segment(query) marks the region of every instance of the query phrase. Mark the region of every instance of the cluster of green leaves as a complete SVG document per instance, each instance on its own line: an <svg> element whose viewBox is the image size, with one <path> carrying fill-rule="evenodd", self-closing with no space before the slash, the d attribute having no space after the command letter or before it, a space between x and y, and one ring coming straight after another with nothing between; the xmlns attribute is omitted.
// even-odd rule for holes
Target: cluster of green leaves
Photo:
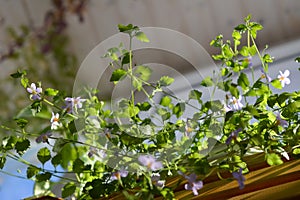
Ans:
<svg viewBox="0 0 300 200"><path fill-rule="evenodd" d="M74 196L78 199L95 199L121 193L128 199L151 199L158 195L170 200L175 198L174 192L182 180L167 182L173 176L178 176L178 171L188 174L195 172L202 181L214 171L238 171L241 167L245 173L249 171L245 157L257 150L264 153L266 162L271 165L281 164L284 158L297 157L300 152L299 142L300 132L299 120L300 100L300 91L276 93L271 88L282 89L279 79L267 80L268 64L274 59L264 51L259 51L255 42L258 31L262 29L262 25L250 21L249 15L243 24L237 26L232 33L232 40L224 41L221 35L216 37L210 44L220 49L220 53L212 57L216 60L221 61L220 74L213 77L205 77L198 86L205 87L224 92L226 101L214 100L203 101L201 90L195 89L189 92L187 101L168 93L167 87L175 81L173 78L165 76L150 82L152 69L144 64L133 66L131 44L133 38L145 42L149 42L148 38L136 25L119 25L119 31L129 35L130 46L127 50L123 44L108 50L104 57L110 57L113 70L110 80L116 84L130 83L132 90L130 98L124 98L116 102L116 108L107 109L104 102L99 100L97 90L85 88L84 93L84 107L76 109L74 113L68 113L64 106L64 94L51 88L45 89L40 100L35 101L21 112L15 120L20 129L8 129L12 134L2 140L0 166L3 170L7 158L19 160L27 165L27 178L35 180L39 192L51 193L52 177L61 177L63 185L61 197ZM164 188L151 179L156 174L137 160L141 154L151 155L162 164L164 168L154 171L160 175L160 180L167 180ZM39 164L35 165L22 159L23 153L31 147L29 138L43 136L46 145L41 146L36 154ZM263 67L262 76L255 79L254 75L249 79L245 70L254 70L250 63L253 56L259 56ZM48 120L47 127L38 127L33 131L28 130L26 125L31 122L32 118L39 118L39 120ZM50 128L51 111L60 114L61 127L55 131ZM28 87L29 82L24 71L18 71L12 77L20 78L24 88ZM126 177L119 177L115 181L111 177L121 169L129 172ZM58 165L62 167L69 176L64 178L57 169ZM194 110L187 118L183 118L187 106ZM144 101L137 101L136 95L140 93L147 97ZM242 46L242 39L245 35L247 42ZM236 105L242 98L243 106ZM229 110L224 109L231 106ZM47 135L51 131L52 135Z"/></svg>

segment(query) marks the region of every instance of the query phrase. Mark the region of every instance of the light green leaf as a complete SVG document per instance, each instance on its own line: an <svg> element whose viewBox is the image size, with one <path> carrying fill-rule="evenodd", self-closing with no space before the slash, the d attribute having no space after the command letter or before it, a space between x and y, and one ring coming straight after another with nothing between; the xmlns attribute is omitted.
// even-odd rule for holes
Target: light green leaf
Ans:
<svg viewBox="0 0 300 200"><path fill-rule="evenodd" d="M135 36L136 36L136 38L142 42L149 42L149 41L148 37L142 32L141 31L137 32Z"/></svg>
<svg viewBox="0 0 300 200"><path fill-rule="evenodd" d="M113 71L112 75L110 79L111 82L119 81L122 77L124 78L127 72L123 69L118 69L114 71Z"/></svg>
<svg viewBox="0 0 300 200"><path fill-rule="evenodd" d="M272 166L275 165L279 165L283 163L283 162L279 155L278 155L274 153L271 153L266 155L267 161L268 164Z"/></svg>
<svg viewBox="0 0 300 200"><path fill-rule="evenodd" d="M172 101L170 97L168 96L163 96L165 97L161 98L160 105L167 107L169 106Z"/></svg>
<svg viewBox="0 0 300 200"><path fill-rule="evenodd" d="M47 147L43 147L45 148L42 148L38 151L37 156L38 160L43 164L44 164L49 160L51 159L51 155L50 151Z"/></svg>
<svg viewBox="0 0 300 200"><path fill-rule="evenodd" d="M271 82L272 86L278 89L282 89L282 87L281 82L277 79L273 79Z"/></svg>
<svg viewBox="0 0 300 200"><path fill-rule="evenodd" d="M207 87L213 86L214 84L214 83L211 77L205 77L207 78L203 79L200 85Z"/></svg>
<svg viewBox="0 0 300 200"><path fill-rule="evenodd" d="M167 86L171 85L174 81L174 78L173 78L166 76L162 76L159 81L160 86Z"/></svg>

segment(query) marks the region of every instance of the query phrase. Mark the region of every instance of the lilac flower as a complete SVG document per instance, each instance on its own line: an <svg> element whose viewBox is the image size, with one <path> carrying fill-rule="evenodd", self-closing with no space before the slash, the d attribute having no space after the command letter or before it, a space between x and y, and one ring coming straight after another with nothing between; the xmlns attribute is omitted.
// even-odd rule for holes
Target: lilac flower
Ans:
<svg viewBox="0 0 300 200"><path fill-rule="evenodd" d="M243 189L244 188L244 184L245 178L242 174L242 168L240 168L238 172L233 172L232 174L234 178L238 181L239 185L239 189Z"/></svg>
<svg viewBox="0 0 300 200"><path fill-rule="evenodd" d="M140 155L138 159L141 164L145 166L150 170L155 171L160 169L164 167L163 166L161 162L160 161L156 161L156 159L151 155Z"/></svg>
<svg viewBox="0 0 300 200"><path fill-rule="evenodd" d="M276 117L276 125L284 126L288 126L288 122L286 120L282 119L279 113L278 113Z"/></svg>
<svg viewBox="0 0 300 200"><path fill-rule="evenodd" d="M54 130L55 130L62 126L62 124L58 121L60 121L59 114L59 113L54 114L52 111L52 117L50 121L51 123L51 129Z"/></svg>
<svg viewBox="0 0 300 200"><path fill-rule="evenodd" d="M160 174L158 173L153 173L151 178L152 184L158 187L163 188L165 185L165 180L160 180Z"/></svg>
<svg viewBox="0 0 300 200"><path fill-rule="evenodd" d="M232 110L232 109L230 105L228 105L224 104L224 108L225 112L233 111Z"/></svg>
<svg viewBox="0 0 300 200"><path fill-rule="evenodd" d="M52 133L48 131L48 132L42 134L36 138L36 142L39 143L43 142L44 143L48 143L48 139L52 134Z"/></svg>
<svg viewBox="0 0 300 200"><path fill-rule="evenodd" d="M76 97L70 98L72 97L66 97L65 100L66 106L64 107L67 111L69 113L74 113L74 107L75 109L76 110L82 108L82 104L85 100L86 102L86 99L81 99L81 97Z"/></svg>
<svg viewBox="0 0 300 200"><path fill-rule="evenodd" d="M194 195L198 195L198 191L197 190L201 189L203 186L203 182L201 181L196 181L197 177L196 174L192 173L194 174L188 175L190 176L185 176L185 177L188 181L188 183L184 186L186 190L192 190L194 194Z"/></svg>
<svg viewBox="0 0 300 200"><path fill-rule="evenodd" d="M262 73L261 77L259 78L264 79L264 78L268 81L266 82L271 82L272 80L272 78L262 69L264 68L260 68L260 70Z"/></svg>
<svg viewBox="0 0 300 200"><path fill-rule="evenodd" d="M29 92L31 94L30 97L32 100L39 100L41 99L40 94L41 92L42 94L42 88L40 87L37 88L35 83L31 83L30 87L27 88L27 92Z"/></svg>
<svg viewBox="0 0 300 200"><path fill-rule="evenodd" d="M286 87L284 86L290 84L290 79L287 77L290 75L290 71L289 70L285 70L283 74L282 71L279 71L280 75L279 73L278 78L281 83L282 87Z"/></svg>
<svg viewBox="0 0 300 200"><path fill-rule="evenodd" d="M113 172L113 173L111 177L112 182L114 180L120 180L122 176L123 177L127 177L128 173L128 171L124 170L119 170L121 171Z"/></svg>
<svg viewBox="0 0 300 200"><path fill-rule="evenodd" d="M238 99L237 99L234 97L231 98L230 101L234 110L240 110L243 106L242 102L241 104L241 98L242 98L240 95Z"/></svg>
<svg viewBox="0 0 300 200"><path fill-rule="evenodd" d="M88 157L92 158L91 157L95 155L101 158L102 159L103 159L107 156L104 150L100 150L94 147L91 147L89 148Z"/></svg>
<svg viewBox="0 0 300 200"><path fill-rule="evenodd" d="M233 131L230 135L226 140L225 143L228 145L231 143L232 139L236 139L238 137L238 133L242 131L242 128L238 128L237 130Z"/></svg>

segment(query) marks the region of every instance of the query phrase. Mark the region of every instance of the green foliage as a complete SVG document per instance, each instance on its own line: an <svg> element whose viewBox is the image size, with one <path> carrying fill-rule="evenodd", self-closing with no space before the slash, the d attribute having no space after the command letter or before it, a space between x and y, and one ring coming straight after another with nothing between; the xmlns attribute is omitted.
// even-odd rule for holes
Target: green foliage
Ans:
<svg viewBox="0 0 300 200"><path fill-rule="evenodd" d="M300 129L299 125L300 91L274 93L274 88L278 90L282 89L281 80L275 78L271 81L267 78L268 66L274 59L263 51L258 50L255 40L263 26L251 20L250 15L245 18L245 23L235 27L232 33L232 40L223 41L223 35L217 36L210 44L220 50L213 58L221 62L220 75L215 72L213 77L204 77L198 84L203 89L187 91L187 100L181 99L170 92L168 87L174 82L175 78L164 76L154 80L152 69L144 65L132 62L133 57L132 49L125 49L123 44L108 49L104 57L111 59L112 73L110 80L116 84L124 84L125 80L131 90L130 97L121 99L113 104L111 108L99 99L100 94L96 89L84 88L81 101L75 97L72 102L64 102L66 95L52 87L42 90L41 99L36 99L19 113L15 119L18 128L13 129L3 126L3 130L12 133L3 139L0 148L0 168L4 169L7 158L15 159L27 165L27 178L35 180L37 186L44 193L50 192L52 185L52 177L59 176L58 167L62 167L66 173L71 174L70 178L62 177L64 184L61 195L64 199L73 196L79 199L90 199L109 198L117 193L128 199L152 199L157 196L167 199L176 199L177 188L182 186L182 179L195 172L198 181L203 180L215 171L237 172L241 169L245 173L249 172L246 156L254 154L258 151L264 153L266 163L273 165L280 165L289 157L296 159L299 153ZM143 42L149 42L149 38L136 26L119 24L119 31L128 34L130 42L135 38ZM40 163L36 166L24 160L22 156L30 147L30 143L34 138L39 144L43 143L36 155ZM247 70L253 71L252 56L258 56L262 66L262 77L248 76ZM26 88L30 82L25 71L20 70L11 77L20 79L22 85ZM33 119L48 123L44 126L40 125L31 130L30 125ZM203 94L206 89L212 89L211 99L205 100ZM216 91L224 93L224 101L213 98ZM58 129L53 128L53 123L61 123ZM173 178L179 174L183 177L179 180ZM146 98L140 101L137 94ZM53 167L48 169L46 162ZM165 187L160 181L166 181ZM71 112L73 108L77 112ZM45 188L41 187L43 182Z"/></svg>
<svg viewBox="0 0 300 200"><path fill-rule="evenodd" d="M51 159L51 154L50 150L46 147L45 147L43 148L42 148L38 151L37 156L38 160L44 165L45 163Z"/></svg>
<svg viewBox="0 0 300 200"><path fill-rule="evenodd" d="M73 193L74 195L74 193L76 189L76 185L72 182L69 183L66 184L66 186L65 184L62 190L62 197L65 198L71 196Z"/></svg>

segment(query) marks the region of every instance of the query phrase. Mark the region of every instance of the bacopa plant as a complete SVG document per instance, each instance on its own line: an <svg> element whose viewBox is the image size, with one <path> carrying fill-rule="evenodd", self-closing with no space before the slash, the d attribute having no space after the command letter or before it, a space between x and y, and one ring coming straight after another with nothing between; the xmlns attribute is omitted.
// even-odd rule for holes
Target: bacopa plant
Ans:
<svg viewBox="0 0 300 200"><path fill-rule="evenodd" d="M118 101L118 109L110 109L98 97L102 94L93 88L85 88L80 96L65 96L59 89L47 88L41 83L32 83L27 77L27 72L21 70L11 76L20 79L31 104L20 112L15 119L19 129L14 129L2 126L8 134L2 139L0 163L0 169L5 170L6 159L13 159L27 165L26 178L35 181L36 187L35 195L52 195L53 177L60 178L59 184L63 184L60 197L74 197L78 199L96 199L110 197L116 194L123 194L126 199L151 199L161 196L166 199L173 199L179 185L193 195L199 195L207 177L213 172L228 171L232 176L228 178L238 181L237 187L241 189L246 188L244 174L250 172L244 158L258 151L264 153L266 162L270 165L282 164L284 159L296 158L300 151L299 145L300 129L299 123L300 91L273 93L293 82L289 77L290 72L283 68L275 78L268 75L269 63L273 62L272 56L258 49L255 41L258 33L263 27L247 16L244 24L237 25L232 33L232 40L224 41L222 35L217 36L210 44L220 50L219 54L211 56L220 63L220 75L199 80L201 86L223 91L225 101L215 100L203 101L201 89L189 91L188 100L183 100L169 93L167 89L174 81L173 77L164 76L155 82L149 82L152 71L147 65L133 65L133 53L131 47L127 49L122 45L110 48L104 56L112 60L111 65L114 69L110 79L115 84L122 84L125 79L130 80L130 85L133 89L130 98L124 98ZM128 35L130 43L135 39L145 42L150 41L138 26L131 25L118 25L119 31ZM30 163L22 158L25 152L36 146L39 147L36 154L39 164ZM253 56L258 56L261 62L261 75L255 78L252 60ZM182 118L187 106L193 107L194 111L188 118ZM211 141L215 141L215 145L209 154L203 153ZM138 101L135 93L141 93L147 96L146 101ZM34 120L40 121L41 127L30 127L30 122ZM246 45L241 45L242 37L246 37ZM249 78L246 70L253 71ZM213 134L213 129L218 131L218 135Z"/></svg>

